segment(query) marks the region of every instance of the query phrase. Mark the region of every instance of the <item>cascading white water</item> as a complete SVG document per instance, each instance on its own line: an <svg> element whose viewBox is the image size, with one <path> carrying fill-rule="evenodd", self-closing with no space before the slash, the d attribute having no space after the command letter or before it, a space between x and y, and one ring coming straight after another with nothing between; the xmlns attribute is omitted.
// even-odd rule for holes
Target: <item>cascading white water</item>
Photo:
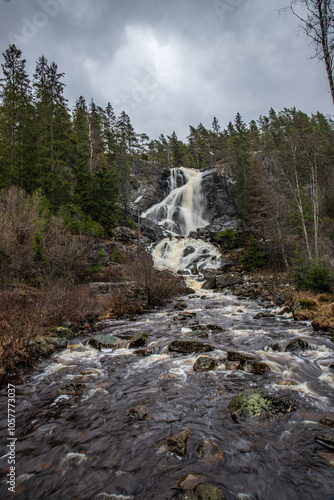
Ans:
<svg viewBox="0 0 334 500"><path fill-rule="evenodd" d="M171 169L171 175L169 180L170 192L166 198L146 211L142 216L149 219L163 227L165 230L174 235L187 236L190 232L205 226L209 223L202 218L205 210L205 201L201 187L202 173L196 171L192 169L180 168L177 169Z"/></svg>
<svg viewBox="0 0 334 500"><path fill-rule="evenodd" d="M154 259L156 267L169 269L173 271L186 270L192 273L202 272L206 268L217 268L220 264L220 253L214 246L209 243L187 237L191 231L208 226L208 222L204 218L206 207L205 199L202 188L202 179L203 173L192 169L180 168L171 170L171 175L169 179L169 185L170 191L166 198L146 211L142 216L163 227L170 236L158 243L153 252Z"/></svg>

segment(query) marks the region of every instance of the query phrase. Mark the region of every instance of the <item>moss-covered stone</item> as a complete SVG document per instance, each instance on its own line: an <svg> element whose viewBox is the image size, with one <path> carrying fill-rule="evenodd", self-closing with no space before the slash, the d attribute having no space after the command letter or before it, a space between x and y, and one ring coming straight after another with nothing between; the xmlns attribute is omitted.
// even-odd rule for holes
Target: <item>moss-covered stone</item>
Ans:
<svg viewBox="0 0 334 500"><path fill-rule="evenodd" d="M289 352L304 351L309 349L309 344L305 341L299 338L298 338L290 341L285 348L285 352Z"/></svg>
<svg viewBox="0 0 334 500"><path fill-rule="evenodd" d="M72 330L70 328L61 326L57 326L59 327L54 327L50 329L50 333L55 336L59 338L63 338L69 340L73 339L74 338L74 334Z"/></svg>
<svg viewBox="0 0 334 500"><path fill-rule="evenodd" d="M255 360L247 360L245 361L241 361L238 367L238 370L242 370L242 371L256 375L264 374L270 371L270 370L269 366L265 363Z"/></svg>
<svg viewBox="0 0 334 500"><path fill-rule="evenodd" d="M130 409L128 413L130 417L140 421L149 419L149 415L145 407L141 405L139 405Z"/></svg>
<svg viewBox="0 0 334 500"><path fill-rule="evenodd" d="M173 341L169 346L169 352L175 352L184 354L208 352L214 350L214 347L209 344L204 343L200 341L192 339L179 339Z"/></svg>
<svg viewBox="0 0 334 500"><path fill-rule="evenodd" d="M106 348L112 349L125 348L127 347L127 342L114 336L108 335L97 335L93 337L88 341L88 345L89 345L97 349Z"/></svg>
<svg viewBox="0 0 334 500"><path fill-rule="evenodd" d="M148 334L146 333L138 333L130 340L129 344L129 348L132 348L143 347L146 343L149 338Z"/></svg>
<svg viewBox="0 0 334 500"><path fill-rule="evenodd" d="M325 447L333 451L334 451L334 433L328 433L324 434L316 436L315 441Z"/></svg>
<svg viewBox="0 0 334 500"><path fill-rule="evenodd" d="M186 458L187 448L187 444L190 434L189 429L185 429L174 435L169 436L159 443L158 450L160 452L164 452L182 459Z"/></svg>
<svg viewBox="0 0 334 500"><path fill-rule="evenodd" d="M228 351L227 353L227 357L228 361L240 361L244 362L250 360L256 360L255 356L246 353L234 351Z"/></svg>
<svg viewBox="0 0 334 500"><path fill-rule="evenodd" d="M62 395L79 395L85 393L88 389L86 385L87 384L79 383L67 383L62 386L58 389L58 393Z"/></svg>
<svg viewBox="0 0 334 500"><path fill-rule="evenodd" d="M329 427L334 428L334 414L327 414L320 422L320 423Z"/></svg>
<svg viewBox="0 0 334 500"><path fill-rule="evenodd" d="M223 491L217 487L208 483L202 483L197 485L194 489L189 491L182 496L180 500L226 500L226 497Z"/></svg>
<svg viewBox="0 0 334 500"><path fill-rule="evenodd" d="M220 448L209 438L205 438L198 446L196 449L197 454L198 454L202 461L208 464L216 464L220 463L223 459L223 454Z"/></svg>
<svg viewBox="0 0 334 500"><path fill-rule="evenodd" d="M264 392L251 389L246 389L233 398L228 407L228 409L233 419L239 422L255 419L260 420L277 418L286 414L295 409L295 402L291 399L285 400L273 397Z"/></svg>
<svg viewBox="0 0 334 500"><path fill-rule="evenodd" d="M193 366L194 371L204 372L209 371L215 369L218 365L217 361L205 356L200 356L196 361Z"/></svg>

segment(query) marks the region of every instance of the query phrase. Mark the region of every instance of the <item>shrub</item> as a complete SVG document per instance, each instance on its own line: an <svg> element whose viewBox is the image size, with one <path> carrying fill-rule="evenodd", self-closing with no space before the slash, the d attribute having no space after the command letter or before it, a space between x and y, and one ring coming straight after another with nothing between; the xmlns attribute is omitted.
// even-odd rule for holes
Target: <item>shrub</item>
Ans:
<svg viewBox="0 0 334 500"><path fill-rule="evenodd" d="M327 265L325 261L318 259L307 259L300 256L294 260L292 274L292 278L297 289L302 290L309 290L318 293L326 293L331 291L333 287L333 270Z"/></svg>
<svg viewBox="0 0 334 500"><path fill-rule="evenodd" d="M66 205L62 205L59 209L58 214L72 234L81 234L98 237L103 237L104 231L102 227L96 222L92 220L91 216L84 214L80 206L72 204L68 204Z"/></svg>
<svg viewBox="0 0 334 500"><path fill-rule="evenodd" d="M169 271L165 270L158 270L154 268L152 256L146 252L142 252L133 261L128 264L128 276L130 280L135 282L144 292L146 296L147 306L153 306L162 304L170 299L179 295L187 293L187 289L182 278L173 274Z"/></svg>
<svg viewBox="0 0 334 500"><path fill-rule="evenodd" d="M245 237L240 229L234 230L230 228L225 230L218 233L214 238L215 241L220 244L221 248L227 250L232 250L237 249L245 245Z"/></svg>

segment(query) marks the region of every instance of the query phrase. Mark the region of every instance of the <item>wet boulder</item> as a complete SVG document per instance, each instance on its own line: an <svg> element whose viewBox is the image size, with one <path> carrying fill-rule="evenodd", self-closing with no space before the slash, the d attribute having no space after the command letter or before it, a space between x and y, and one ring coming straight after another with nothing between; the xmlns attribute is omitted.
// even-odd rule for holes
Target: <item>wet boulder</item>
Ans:
<svg viewBox="0 0 334 500"><path fill-rule="evenodd" d="M188 257L186 256L190 255L195 252L195 248L193 246L189 245L185 248L185 249L183 253L183 257Z"/></svg>
<svg viewBox="0 0 334 500"><path fill-rule="evenodd" d="M61 395L80 395L88 391L88 387L83 383L76 383L70 382L72 383L67 383L63 385L58 389L58 393Z"/></svg>
<svg viewBox="0 0 334 500"><path fill-rule="evenodd" d="M217 361L208 357L204 356L200 356L196 361L194 365L193 366L194 371L205 372L215 369L218 365Z"/></svg>
<svg viewBox="0 0 334 500"><path fill-rule="evenodd" d="M270 370L269 366L265 363L255 360L247 360L245 361L241 361L239 365L238 370L241 370L245 372L255 374L253 375L258 375L266 373L270 371Z"/></svg>
<svg viewBox="0 0 334 500"><path fill-rule="evenodd" d="M187 308L187 303L183 301L179 301L174 305L174 309L179 310L183 310Z"/></svg>
<svg viewBox="0 0 334 500"><path fill-rule="evenodd" d="M334 363L330 363L332 364L329 364L328 368L332 371L334 372Z"/></svg>
<svg viewBox="0 0 334 500"><path fill-rule="evenodd" d="M205 326L207 327L206 328L210 331L214 332L215 333L221 333L225 331L223 328L217 325L213 324L209 324Z"/></svg>
<svg viewBox="0 0 334 500"><path fill-rule="evenodd" d="M208 352L214 350L214 348L212 345L193 339L177 339L170 343L168 347L170 352L185 354L196 353Z"/></svg>
<svg viewBox="0 0 334 500"><path fill-rule="evenodd" d="M289 352L304 351L309 349L309 344L305 341L299 338L291 340L285 347L285 352Z"/></svg>
<svg viewBox="0 0 334 500"><path fill-rule="evenodd" d="M202 461L210 465L219 464L223 459L223 454L220 448L209 438L204 438L195 450Z"/></svg>
<svg viewBox="0 0 334 500"><path fill-rule="evenodd" d="M173 318L176 321L186 321L194 318L195 316L196 318L196 313L194 312L184 312L179 314Z"/></svg>
<svg viewBox="0 0 334 500"><path fill-rule="evenodd" d="M74 338L74 334L72 330L70 328L61 326L57 326L59 327L54 327L50 329L50 332L52 336L59 338L70 340Z"/></svg>
<svg viewBox="0 0 334 500"><path fill-rule="evenodd" d="M238 361L243 362L251 360L256 360L255 356L242 352L232 351L228 351L227 353L227 357L228 361Z"/></svg>
<svg viewBox="0 0 334 500"><path fill-rule="evenodd" d="M143 357L147 357L153 354L153 350L152 349L144 348L145 349L140 349L133 351L133 354Z"/></svg>
<svg viewBox="0 0 334 500"><path fill-rule="evenodd" d="M100 350L102 348L116 349L121 348L125 348L127 347L127 343L126 341L114 336L108 335L96 335L88 341L88 345Z"/></svg>
<svg viewBox="0 0 334 500"><path fill-rule="evenodd" d="M266 312L261 312L257 313L253 318L254 319L271 318L274 318L275 316L274 314Z"/></svg>
<svg viewBox="0 0 334 500"><path fill-rule="evenodd" d="M226 500L226 497L223 491L217 487L209 483L201 483L196 486L193 490L190 490L181 497L181 500Z"/></svg>
<svg viewBox="0 0 334 500"><path fill-rule="evenodd" d="M138 333L131 339L130 339L128 347L130 348L134 348L143 347L146 343L149 337L147 333Z"/></svg>
<svg viewBox="0 0 334 500"><path fill-rule="evenodd" d="M195 488L198 484L203 482L205 477L201 474L188 474L184 476L177 482L178 487L184 490L191 489Z"/></svg>
<svg viewBox="0 0 334 500"><path fill-rule="evenodd" d="M295 409L295 402L291 399L285 400L271 396L264 392L251 389L246 389L233 398L228 407L228 409L233 419L240 423L241 422L251 420L256 420L273 419L289 413Z"/></svg>
<svg viewBox="0 0 334 500"><path fill-rule="evenodd" d="M184 429L178 433L167 437L159 443L158 448L158 453L166 453L181 459L185 459L187 452L187 443L190 436L190 433L188 429Z"/></svg>
<svg viewBox="0 0 334 500"><path fill-rule="evenodd" d="M149 415L145 407L141 405L137 405L137 406L131 408L128 413L129 416L134 419L137 420L141 421L149 419Z"/></svg>
<svg viewBox="0 0 334 500"><path fill-rule="evenodd" d="M334 428L334 414L327 414L320 422L320 423L329 427Z"/></svg>
<svg viewBox="0 0 334 500"><path fill-rule="evenodd" d="M316 436L315 441L325 447L333 451L334 451L334 433L328 433L324 434Z"/></svg>

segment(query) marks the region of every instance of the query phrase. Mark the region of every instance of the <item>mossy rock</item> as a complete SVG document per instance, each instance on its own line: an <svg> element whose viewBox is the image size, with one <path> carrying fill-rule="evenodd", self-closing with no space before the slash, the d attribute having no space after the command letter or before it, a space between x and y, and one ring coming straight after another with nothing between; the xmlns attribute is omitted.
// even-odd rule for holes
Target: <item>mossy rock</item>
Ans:
<svg viewBox="0 0 334 500"><path fill-rule="evenodd" d="M209 483L202 483L198 485L193 489L189 491L182 496L180 500L226 500L226 497L223 491L217 487Z"/></svg>
<svg viewBox="0 0 334 500"><path fill-rule="evenodd" d="M258 375L266 373L270 371L270 370L269 366L265 363L255 360L248 360L244 361L241 361L239 365L238 369L247 373L251 373L255 375Z"/></svg>
<svg viewBox="0 0 334 500"><path fill-rule="evenodd" d="M67 383L62 386L58 389L58 393L62 395L80 395L88 391L86 384L80 383Z"/></svg>
<svg viewBox="0 0 334 500"><path fill-rule="evenodd" d="M291 340L285 347L285 352L292 352L301 351L305 351L309 349L309 344L305 341L299 338Z"/></svg>
<svg viewBox="0 0 334 500"><path fill-rule="evenodd" d="M228 409L233 419L239 422L255 419L256 420L273 419L289 413L295 409L295 402L291 399L285 400L270 396L270 395L264 392L251 389L246 389L233 398L228 407Z"/></svg>
<svg viewBox="0 0 334 500"><path fill-rule="evenodd" d="M215 369L218 365L217 361L205 356L200 356L196 361L194 365L193 366L194 371L205 372Z"/></svg>
<svg viewBox="0 0 334 500"><path fill-rule="evenodd" d="M158 450L160 452L164 452L173 456L175 456L181 459L185 459L187 452L187 444L190 434L189 429L185 429L174 435L169 436L159 443Z"/></svg>
<svg viewBox="0 0 334 500"><path fill-rule="evenodd" d="M324 434L316 436L315 441L325 447L333 451L334 451L334 433L328 433Z"/></svg>
<svg viewBox="0 0 334 500"><path fill-rule="evenodd" d="M134 348L143 347L146 343L149 338L148 334L146 333L139 333L132 337L132 338L129 343L129 348Z"/></svg>
<svg viewBox="0 0 334 500"><path fill-rule="evenodd" d="M137 420L141 421L149 419L149 415L145 407L141 405L139 405L134 407L129 410L128 415L134 419Z"/></svg>
<svg viewBox="0 0 334 500"><path fill-rule="evenodd" d="M256 359L254 355L251 355L246 353L234 351L228 351L227 353L227 357L228 361L243 361L241 362L250 361L255 361Z"/></svg>
<svg viewBox="0 0 334 500"><path fill-rule="evenodd" d="M50 328L50 333L59 338L63 338L69 340L73 339L75 335L74 334L70 328L66 327L59 326L57 327Z"/></svg>
<svg viewBox="0 0 334 500"><path fill-rule="evenodd" d="M223 454L220 448L209 438L205 438L198 446L196 449L197 453L203 462L210 464L216 464L220 463L223 459Z"/></svg>
<svg viewBox="0 0 334 500"><path fill-rule="evenodd" d="M208 352L214 350L214 347L210 345L194 339L179 339L173 341L169 346L169 351L183 354L196 353Z"/></svg>
<svg viewBox="0 0 334 500"><path fill-rule="evenodd" d="M127 347L127 342L124 340L120 339L117 337L109 335L97 335L93 337L88 341L88 345L89 345L97 349L106 348L112 349L125 348Z"/></svg>

